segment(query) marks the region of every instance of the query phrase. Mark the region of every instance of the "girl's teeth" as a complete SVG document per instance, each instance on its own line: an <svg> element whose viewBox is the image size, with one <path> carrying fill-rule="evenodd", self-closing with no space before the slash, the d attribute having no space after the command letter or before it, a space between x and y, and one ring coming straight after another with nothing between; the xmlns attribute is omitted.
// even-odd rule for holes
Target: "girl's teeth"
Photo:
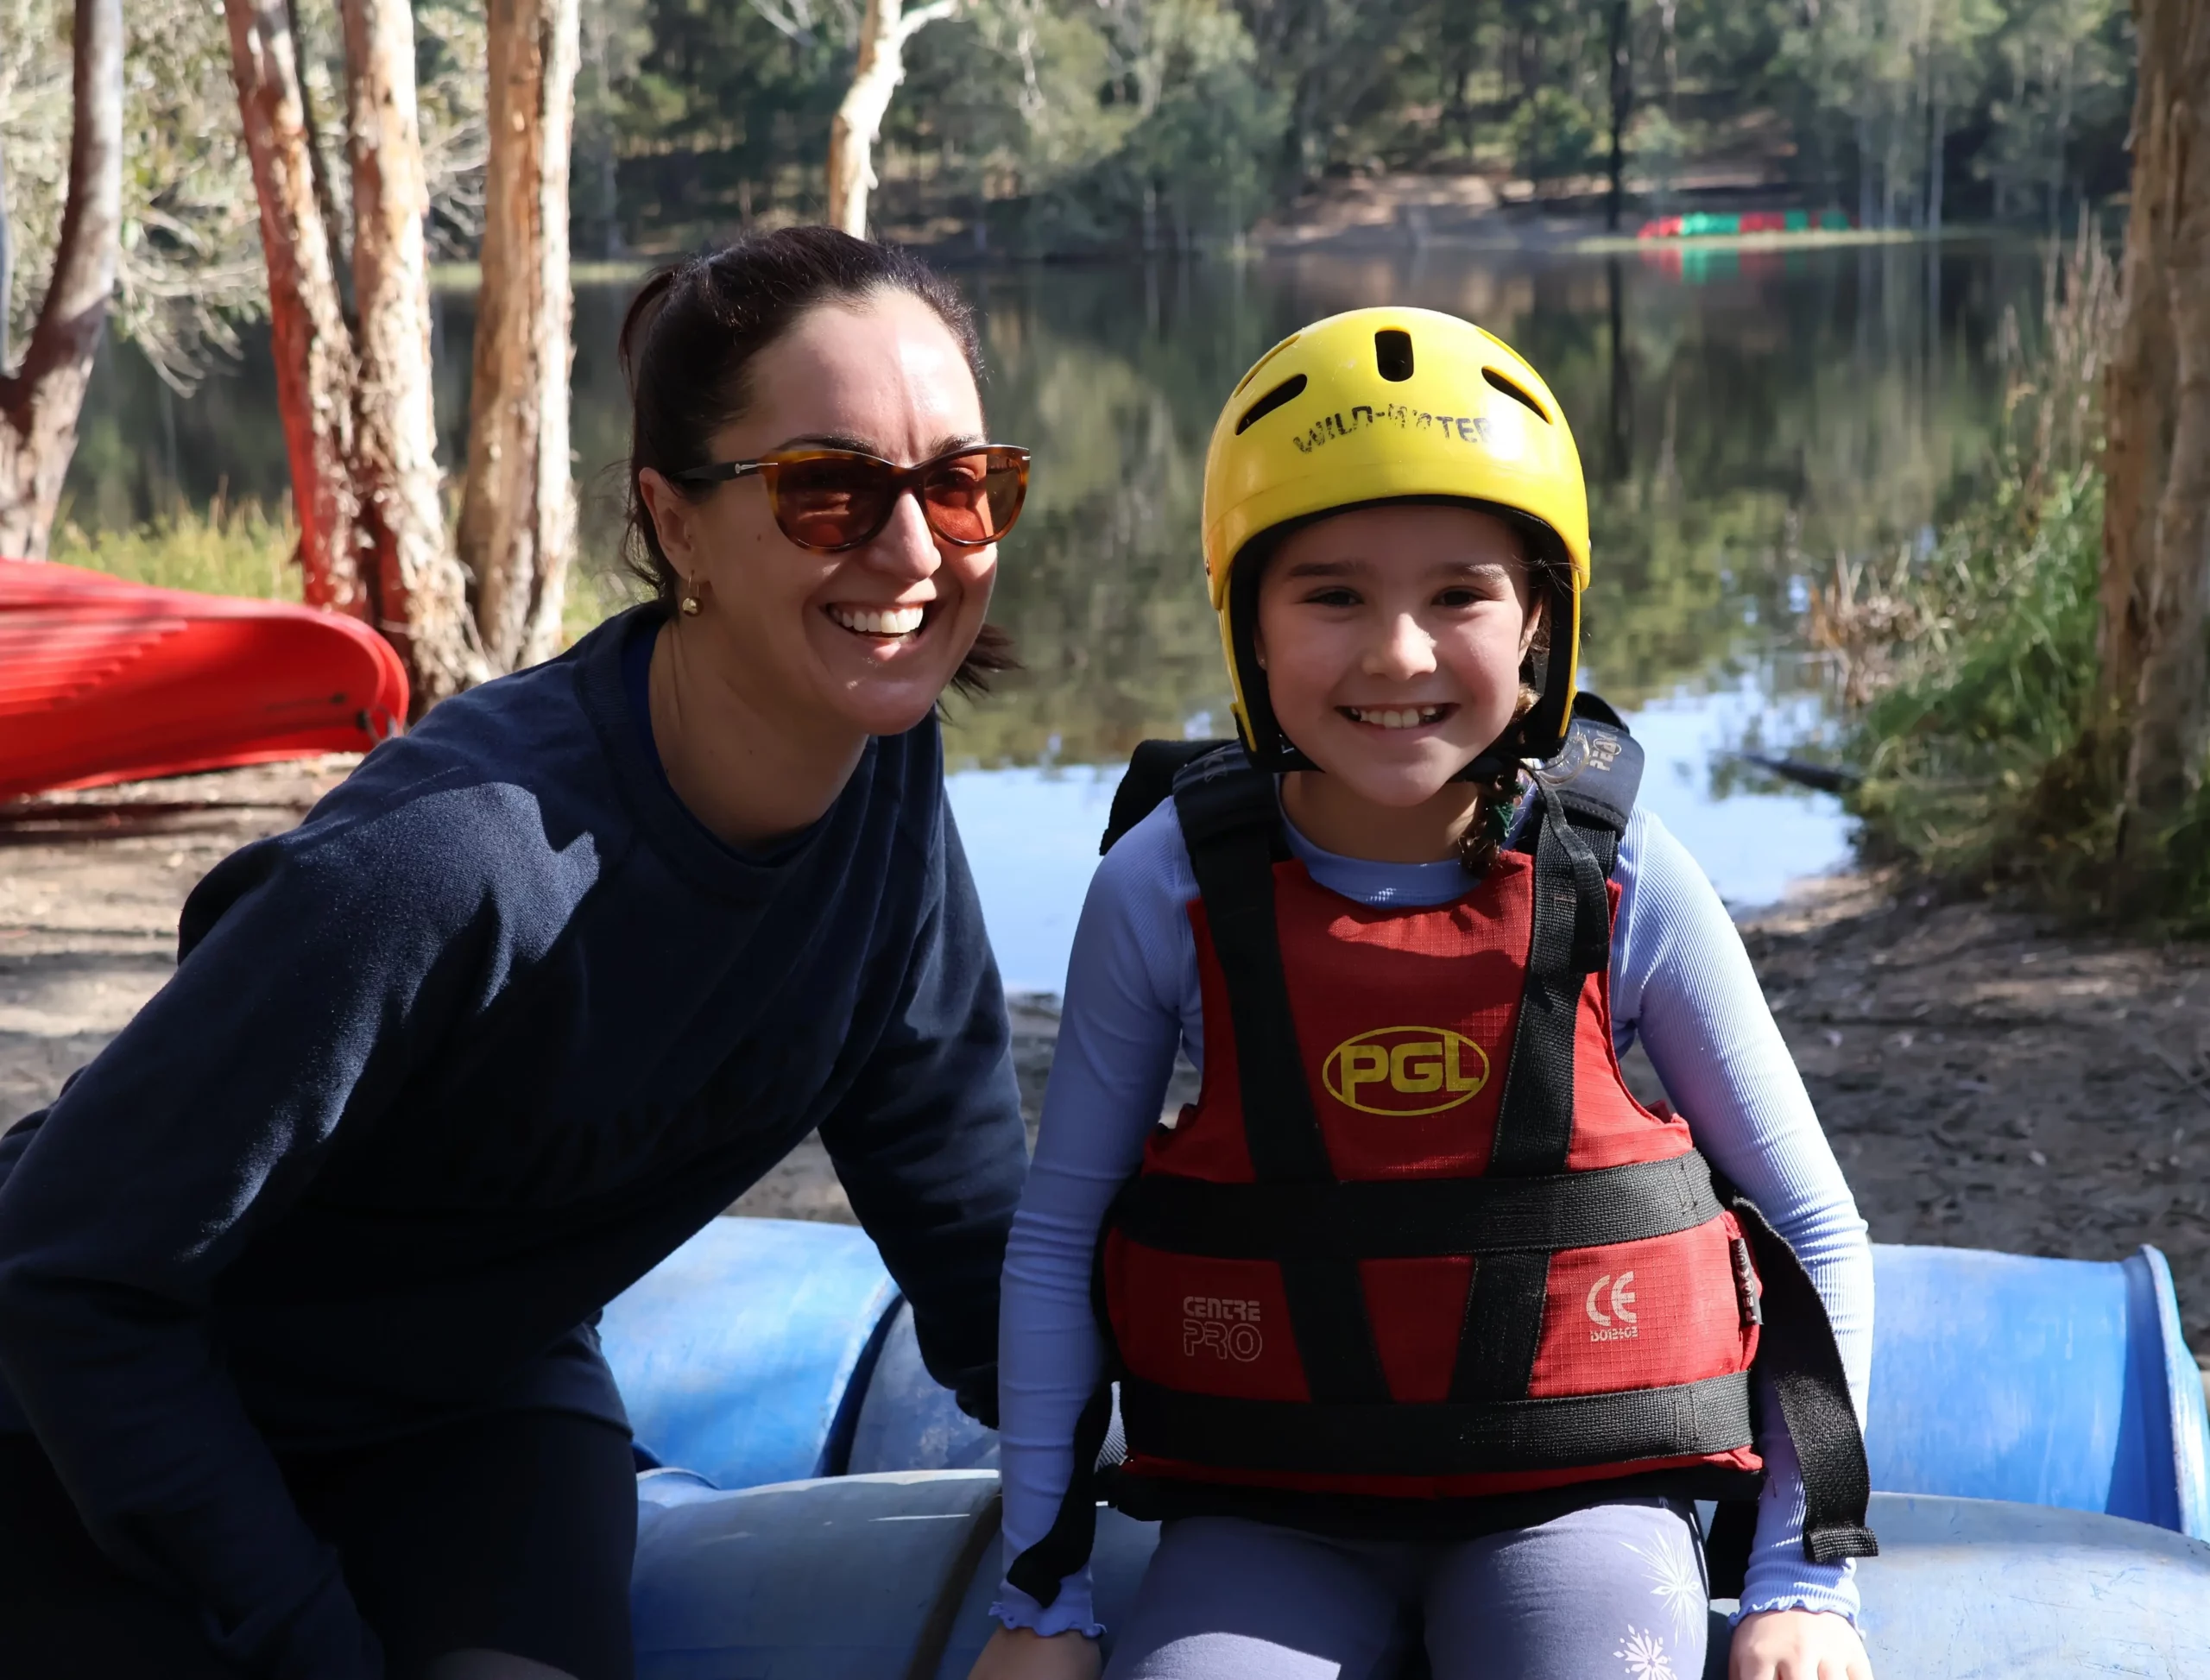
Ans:
<svg viewBox="0 0 2210 1680"><path fill-rule="evenodd" d="M1411 709L1350 709L1358 721L1388 729L1405 729L1433 722L1439 717L1439 706Z"/></svg>

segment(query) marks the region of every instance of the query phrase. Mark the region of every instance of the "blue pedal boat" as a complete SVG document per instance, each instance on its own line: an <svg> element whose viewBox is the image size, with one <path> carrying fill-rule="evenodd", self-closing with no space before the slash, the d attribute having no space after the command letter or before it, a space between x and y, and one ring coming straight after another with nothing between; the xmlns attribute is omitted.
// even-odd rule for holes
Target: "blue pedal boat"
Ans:
<svg viewBox="0 0 2210 1680"><path fill-rule="evenodd" d="M799 1221L718 1219L608 1308L602 1338L631 1412L639 1452L640 1531L633 1593L639 1680L963 1680L986 1638L999 1566L996 1438L962 1415L922 1367L908 1309L862 1231ZM1972 1250L1876 1246L1877 1309L1869 1448L1880 1557L1861 1564L1864 1634L1881 1680L2047 1680L2084 1674L2210 1680L2210 1419L2164 1258L2151 1247L2114 1264L2039 1259ZM1156 1538L1156 1526L1102 1512L1096 1557L1097 1614L1109 1626L1123 1620ZM1723 1624L1714 1619L1708 1675L1724 1674Z"/></svg>

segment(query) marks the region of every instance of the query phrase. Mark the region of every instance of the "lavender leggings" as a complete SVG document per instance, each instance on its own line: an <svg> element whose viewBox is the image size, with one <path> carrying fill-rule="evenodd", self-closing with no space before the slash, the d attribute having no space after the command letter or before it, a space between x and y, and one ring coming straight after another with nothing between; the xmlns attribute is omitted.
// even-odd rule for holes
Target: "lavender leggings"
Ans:
<svg viewBox="0 0 2210 1680"><path fill-rule="evenodd" d="M1230 1518L1190 1518L1167 1524L1106 1671L1106 1680L1396 1680L1423 1624L1433 1680L1698 1680L1705 1668L1708 1600L1692 1513L1684 1504L1646 1499L1591 1506L1537 1526L1450 1544L1341 1541Z"/></svg>

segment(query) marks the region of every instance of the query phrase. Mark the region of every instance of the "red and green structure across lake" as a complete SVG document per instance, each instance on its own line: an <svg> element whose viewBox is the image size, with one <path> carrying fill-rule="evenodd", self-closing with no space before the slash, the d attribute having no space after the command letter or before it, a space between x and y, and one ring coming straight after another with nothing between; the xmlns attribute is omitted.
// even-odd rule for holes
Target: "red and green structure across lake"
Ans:
<svg viewBox="0 0 2210 1680"><path fill-rule="evenodd" d="M1729 237L1753 235L1847 231L1854 225L1848 215L1836 208L1818 212L1793 209L1782 211L1701 212L1655 218L1646 222L1637 231L1637 239L1651 241L1707 237Z"/></svg>

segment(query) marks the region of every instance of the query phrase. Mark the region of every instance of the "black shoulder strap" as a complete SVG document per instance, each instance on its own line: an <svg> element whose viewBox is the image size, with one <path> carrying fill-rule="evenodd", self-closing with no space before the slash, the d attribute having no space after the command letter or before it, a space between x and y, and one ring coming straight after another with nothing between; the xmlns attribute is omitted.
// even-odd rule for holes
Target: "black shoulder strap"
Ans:
<svg viewBox="0 0 2210 1680"><path fill-rule="evenodd" d="M1140 742L1132 754L1129 765L1115 791L1100 849L1102 856L1170 794L1177 774L1195 760L1234 743L1218 740L1148 740Z"/></svg>
<svg viewBox="0 0 2210 1680"><path fill-rule="evenodd" d="M1639 788L1643 759L1639 744L1621 728L1579 715L1559 755L1532 770L1535 807L1519 844L1534 854L1534 900L1525 990L1500 1106L1489 1172L1506 1177L1563 1172L1573 1125L1573 1044L1583 981L1608 964L1611 938L1610 901L1606 882L1614 868Z"/></svg>
<svg viewBox="0 0 2210 1680"><path fill-rule="evenodd" d="M1612 933L1607 886L1639 787L1643 755L1622 725L1601 720L1617 716L1597 700L1576 715L1561 754L1532 771L1535 807L1519 844L1534 853L1533 903L1525 984L1493 1140L1488 1174L1500 1178L1545 1177L1564 1172L1573 1133L1575 1097L1575 1045L1583 982L1607 965ZM1477 1266L1467 1302L1449 1398L1457 1404L1512 1403L1526 1399L1542 1329L1550 1255L1530 1249L1484 1258Z"/></svg>
<svg viewBox="0 0 2210 1680"><path fill-rule="evenodd" d="M1252 767L1240 747L1197 757L1176 774L1173 790L1177 812L1200 892L1214 953L1226 982L1247 1144L1255 1178L1261 1184L1325 1184L1334 1177L1306 1077L1279 945L1272 864L1285 851L1274 775ZM1386 1402L1388 1394L1355 1261L1323 1258L1285 1260L1280 1267L1293 1335L1314 1401Z"/></svg>

